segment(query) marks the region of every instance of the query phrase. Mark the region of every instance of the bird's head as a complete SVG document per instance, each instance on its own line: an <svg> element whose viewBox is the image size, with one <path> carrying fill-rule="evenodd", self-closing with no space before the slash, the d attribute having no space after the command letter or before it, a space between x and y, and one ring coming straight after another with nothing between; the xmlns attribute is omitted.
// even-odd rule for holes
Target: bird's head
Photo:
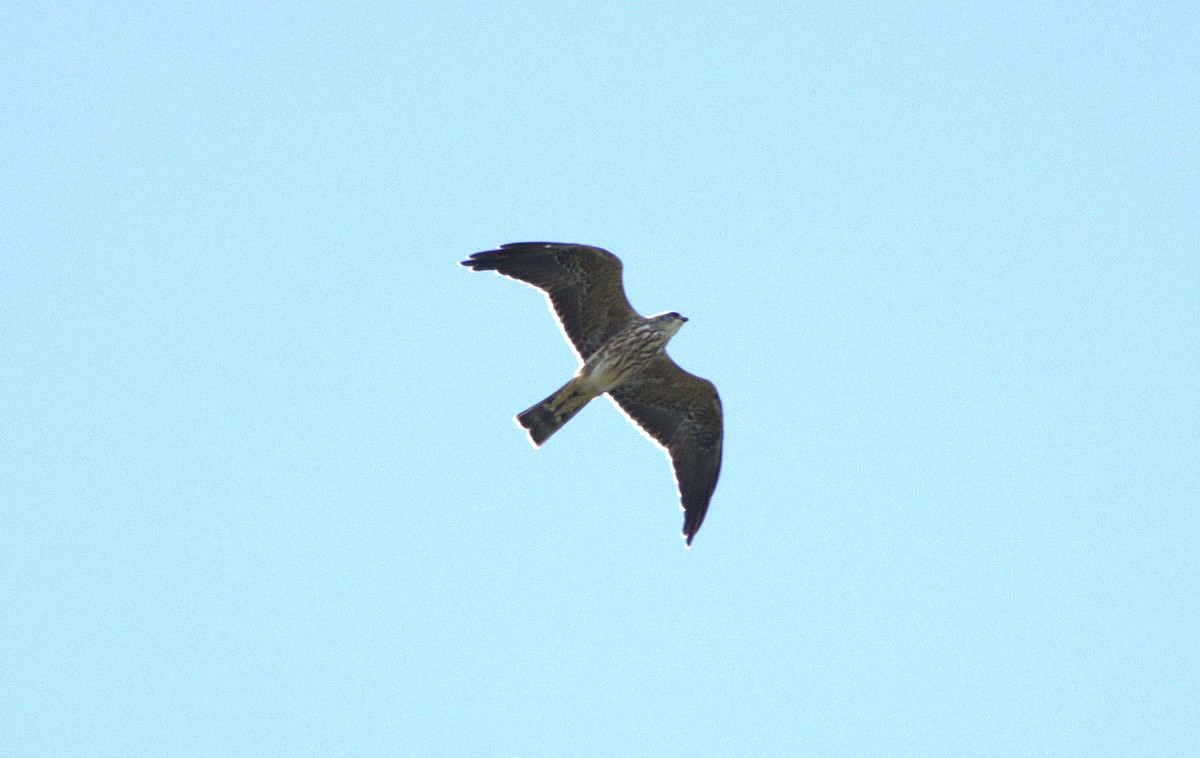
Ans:
<svg viewBox="0 0 1200 758"><path fill-rule="evenodd" d="M676 312L668 312L654 316L651 320L669 336L673 336L688 319Z"/></svg>

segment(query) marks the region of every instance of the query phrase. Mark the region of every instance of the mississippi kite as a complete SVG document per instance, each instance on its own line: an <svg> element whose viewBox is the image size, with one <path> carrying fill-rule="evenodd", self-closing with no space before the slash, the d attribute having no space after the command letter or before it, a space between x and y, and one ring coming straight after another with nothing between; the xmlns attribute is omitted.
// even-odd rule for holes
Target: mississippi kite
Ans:
<svg viewBox="0 0 1200 758"><path fill-rule="evenodd" d="M687 319L674 312L644 318L632 308L623 290L621 261L610 252L593 246L557 243L533 242L504 244L498 249L474 254L460 264L477 271L491 270L543 290L559 325L581 364L575 376L555 393L515 417L537 448L595 397L607 393L616 406L670 457L685 516L682 535L689 547L704 518L719 476L722 452L723 424L721 402L713 383L683 370L665 353L665 346Z"/></svg>

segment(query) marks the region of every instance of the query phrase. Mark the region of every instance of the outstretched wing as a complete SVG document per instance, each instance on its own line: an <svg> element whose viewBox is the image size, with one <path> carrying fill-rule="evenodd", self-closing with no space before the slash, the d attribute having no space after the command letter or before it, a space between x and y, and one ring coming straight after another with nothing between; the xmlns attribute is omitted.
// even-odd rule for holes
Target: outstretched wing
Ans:
<svg viewBox="0 0 1200 758"><path fill-rule="evenodd" d="M544 291L562 331L580 359L585 360L609 339L638 316L627 300L623 287L621 261L611 253L598 247L561 243L527 242L502 245L499 249L474 254L460 264L477 271L492 270L502 275L527 283Z"/></svg>
<svg viewBox="0 0 1200 758"><path fill-rule="evenodd" d="M713 383L683 370L664 352L634 379L608 392L616 405L644 432L667 452L672 463L685 517L682 534L689 546L702 523L718 479L722 458L723 420L720 399Z"/></svg>

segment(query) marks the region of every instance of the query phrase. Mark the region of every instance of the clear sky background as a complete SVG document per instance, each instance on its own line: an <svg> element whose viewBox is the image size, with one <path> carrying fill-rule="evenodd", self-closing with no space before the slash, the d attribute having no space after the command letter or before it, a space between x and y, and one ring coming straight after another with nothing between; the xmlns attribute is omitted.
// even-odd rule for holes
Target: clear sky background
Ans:
<svg viewBox="0 0 1200 758"><path fill-rule="evenodd" d="M57 4L0 11L0 744L8 755L201 754L1200 755L1200 9L1182 3L714 4L617 5L555 2L267 6ZM534 452L510 418L568 379L576 364L536 291L455 265L469 253L529 238L597 244L623 257L629 298L644 314L676 309L691 318L669 348L678 363L718 384L726 412L725 470L692 550L683 550L675 489L665 457L601 400Z"/></svg>

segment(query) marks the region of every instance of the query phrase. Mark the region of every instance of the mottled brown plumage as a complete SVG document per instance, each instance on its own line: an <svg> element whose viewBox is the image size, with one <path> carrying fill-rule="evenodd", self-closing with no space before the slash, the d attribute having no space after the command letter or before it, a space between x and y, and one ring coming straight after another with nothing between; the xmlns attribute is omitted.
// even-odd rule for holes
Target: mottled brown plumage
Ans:
<svg viewBox="0 0 1200 758"><path fill-rule="evenodd" d="M562 330L582 364L574 378L550 397L518 415L517 422L527 430L536 448L595 397L606 392L618 408L667 453L672 462L685 516L683 536L689 546L702 523L718 479L721 462L723 427L721 404L713 383L682 370L665 352L665 345L686 319L673 312L644 319L633 309L624 294L621 261L608 251L591 246L556 243L515 243L473 255L461 264L476 270L491 270L543 290Z"/></svg>
<svg viewBox="0 0 1200 758"><path fill-rule="evenodd" d="M712 382L682 370L667 354L662 354L635 378L608 392L614 403L648 436L666 451L671 460L685 515L683 534L689 546L704 518L718 479L721 465L723 436L723 414L718 394Z"/></svg>
<svg viewBox="0 0 1200 758"><path fill-rule="evenodd" d="M511 243L498 249L474 254L461 264L477 271L492 270L504 276L526 283L543 291L568 342L581 360L585 360L620 330L641 318L628 302L623 289L621 260L608 251L593 246L553 243Z"/></svg>

